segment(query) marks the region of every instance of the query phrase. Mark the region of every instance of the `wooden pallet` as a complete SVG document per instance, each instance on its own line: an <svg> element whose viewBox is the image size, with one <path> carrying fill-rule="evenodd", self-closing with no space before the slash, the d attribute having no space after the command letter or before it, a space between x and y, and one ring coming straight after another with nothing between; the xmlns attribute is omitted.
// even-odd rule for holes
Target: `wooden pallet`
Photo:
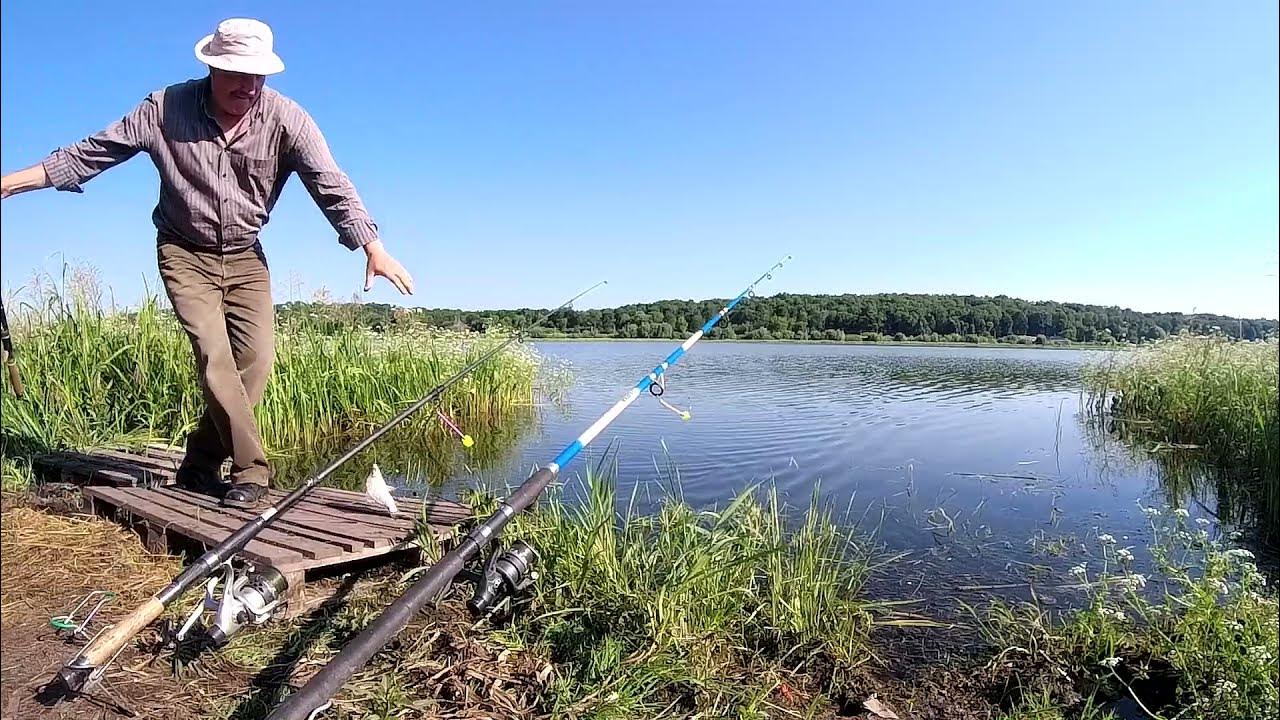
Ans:
<svg viewBox="0 0 1280 720"><path fill-rule="evenodd" d="M34 469L47 479L76 484L106 484L124 486L156 487L173 484L176 472L183 459L183 452L179 449L152 444L140 452L118 448L92 448L80 451L64 451L37 456L33 461Z"/></svg>
<svg viewBox="0 0 1280 720"><path fill-rule="evenodd" d="M424 526L439 540L449 536L453 527L471 518L469 508L451 501L397 498L399 513L394 517L360 493L320 487L309 492L302 500L277 518L237 555L256 565L273 567L287 577L291 595L301 590L307 580L349 567L400 558L417 551L413 540ZM93 450L80 453L63 453L38 459L46 472L55 471L62 479L84 486L81 491L92 512L121 521L137 529L152 552L168 552L179 549L208 549L261 513L222 506L217 499L172 485L172 474L180 459L159 451L145 456L110 450ZM285 496L285 492L272 489L268 497L273 504Z"/></svg>

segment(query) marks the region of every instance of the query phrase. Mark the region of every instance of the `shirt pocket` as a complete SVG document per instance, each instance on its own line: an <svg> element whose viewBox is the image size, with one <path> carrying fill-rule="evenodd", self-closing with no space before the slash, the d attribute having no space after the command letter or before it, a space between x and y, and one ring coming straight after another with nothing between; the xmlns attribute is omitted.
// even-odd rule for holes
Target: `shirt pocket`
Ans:
<svg viewBox="0 0 1280 720"><path fill-rule="evenodd" d="M230 179L237 189L251 198L256 204L264 205L274 190L279 172L279 160L275 158L259 158L247 155L232 153L227 156L232 175Z"/></svg>

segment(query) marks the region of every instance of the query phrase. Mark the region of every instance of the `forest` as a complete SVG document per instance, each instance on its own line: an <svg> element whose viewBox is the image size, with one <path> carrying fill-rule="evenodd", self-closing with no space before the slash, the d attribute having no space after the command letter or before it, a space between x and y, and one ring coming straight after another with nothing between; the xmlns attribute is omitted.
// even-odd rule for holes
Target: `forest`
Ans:
<svg viewBox="0 0 1280 720"><path fill-rule="evenodd" d="M996 342L1028 344L1067 343L1143 343L1186 331L1195 334L1220 334L1249 341L1275 335L1277 320L1236 318L1212 314L1148 313L1115 307L1046 301L1033 302L1002 296L899 294L852 295L780 294L745 301L708 336L712 339L855 341ZM724 299L668 300L609 308L563 311L529 335L544 338L682 338L696 330L725 303ZM546 309L476 310L408 308L376 303L289 302L276 307L282 320L306 321L310 324L358 325L379 331L401 322L479 331L493 326L522 327L544 314Z"/></svg>

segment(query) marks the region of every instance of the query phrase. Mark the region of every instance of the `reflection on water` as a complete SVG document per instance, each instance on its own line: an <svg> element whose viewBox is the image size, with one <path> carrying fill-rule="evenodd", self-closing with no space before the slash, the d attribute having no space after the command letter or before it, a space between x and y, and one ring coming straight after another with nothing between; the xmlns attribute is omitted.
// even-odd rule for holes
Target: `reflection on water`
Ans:
<svg viewBox="0 0 1280 720"><path fill-rule="evenodd" d="M427 406L339 468L325 484L329 486L361 490L375 462L386 476L403 486L400 494L418 496L456 495L450 481L476 473L487 473L506 466L511 453L537 425L536 408L528 404L516 407L506 418L469 419L453 416L449 420L474 439L474 444L468 449L435 413L434 407ZM292 488L313 475L357 443L361 437L355 436L330 441L279 456L272 461L280 488ZM372 433L377 428L369 427L365 432Z"/></svg>
<svg viewBox="0 0 1280 720"><path fill-rule="evenodd" d="M582 471L612 445L620 499L635 496L638 511L652 510L674 486L695 507L722 505L738 492L760 482L773 482L790 505L804 508L816 487L824 503L875 534L889 551L911 553L880 581L884 594L926 600L999 586L1016 596L1029 580L1061 574L1105 532L1126 545L1140 547L1150 531L1139 505L1162 505L1164 466L1090 430L1084 419L1080 381L1082 367L1108 358L1104 351L975 347L861 346L705 342L669 371L665 400L693 414L687 423L646 394L636 401L561 475L569 498L580 492ZM549 462L671 350L670 342L538 342L537 350L552 363L568 365L573 375L559 402L547 402L502 425L466 429L478 442L466 451L436 422L419 423L375 445L343 473L343 483L359 485L374 460L408 492L457 497L465 488L483 485L499 490L520 483L534 467ZM1069 604L1076 600L1071 591L1040 587L1036 591L1042 602Z"/></svg>
<svg viewBox="0 0 1280 720"><path fill-rule="evenodd" d="M1099 453L1125 456L1131 463L1154 467L1163 496L1171 506L1189 509L1211 519L1221 528L1233 528L1241 531L1243 543L1259 556L1258 567L1273 579L1280 575L1280 550L1274 543L1276 518L1265 507L1265 493L1258 492L1258 480L1248 468L1220 466L1201 448L1154 441L1144 433L1144 423L1093 413L1083 421L1084 431Z"/></svg>

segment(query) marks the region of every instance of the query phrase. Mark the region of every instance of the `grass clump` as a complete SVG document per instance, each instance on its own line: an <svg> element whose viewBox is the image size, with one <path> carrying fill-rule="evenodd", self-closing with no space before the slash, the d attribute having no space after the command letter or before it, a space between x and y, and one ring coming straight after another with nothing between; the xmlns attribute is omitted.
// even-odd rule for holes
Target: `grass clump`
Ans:
<svg viewBox="0 0 1280 720"><path fill-rule="evenodd" d="M546 711L555 717L625 718L678 716L765 717L769 708L786 703L798 688L808 695L840 691L858 669L873 659L868 635L887 613L861 597L863 584L875 565L875 553L855 531L839 525L814 499L798 526L787 528L787 516L777 494L744 493L722 510L701 512L672 500L651 516L619 512L614 483L591 472L582 502L568 503L561 496L515 519L508 535L528 540L542 554L541 576L530 602L498 636L512 647L552 659L558 675L545 697ZM485 502L473 504L483 514Z"/></svg>
<svg viewBox="0 0 1280 720"><path fill-rule="evenodd" d="M204 407L188 338L158 297L150 297L134 310L121 312L103 303L94 283L81 277L59 290L47 290L17 308L7 302L20 368L28 394L20 400L6 393L2 399L5 453L16 454L59 448L160 440L179 444L197 422ZM323 329L304 323L277 323L276 364L255 415L268 452L278 456L368 432L505 338L501 332L478 333L393 327L380 334L351 326ZM488 361L444 395L441 406L461 423L486 423L532 401L540 359L524 346L515 346ZM416 421L433 423L430 411Z"/></svg>
<svg viewBox="0 0 1280 720"><path fill-rule="evenodd" d="M999 715L997 720L1119 720L1118 716L1109 710L1103 709L1097 701L1091 697L1085 700L1080 708L1067 711L1048 689L1041 690L1024 698L1012 709Z"/></svg>
<svg viewBox="0 0 1280 720"><path fill-rule="evenodd" d="M1099 567L1091 570L1087 561L1071 569L1076 588L1087 594L1083 608L1057 617L1034 604L1011 606L998 603L976 614L985 637L1000 651L992 664L1039 670L1040 678L1068 677L1075 688L1090 696L1129 697L1151 717L1214 720L1273 717L1280 713L1277 597L1255 565L1250 551L1228 547L1202 527L1189 528L1185 511L1145 508L1155 535L1149 551L1157 571L1149 576L1133 572L1133 550L1119 547L1110 535L1099 535ZM1027 693L1043 692L1031 681Z"/></svg>
<svg viewBox="0 0 1280 720"><path fill-rule="evenodd" d="M1258 515L1264 519L1280 516L1280 345L1276 341L1234 342L1219 336L1207 337L1182 334L1140 349L1119 363L1091 368L1086 375L1090 411L1099 414L1108 411L1127 421L1126 428L1138 437L1165 445L1199 445L1198 452L1219 467L1230 469L1237 480L1242 478L1260 487Z"/></svg>

